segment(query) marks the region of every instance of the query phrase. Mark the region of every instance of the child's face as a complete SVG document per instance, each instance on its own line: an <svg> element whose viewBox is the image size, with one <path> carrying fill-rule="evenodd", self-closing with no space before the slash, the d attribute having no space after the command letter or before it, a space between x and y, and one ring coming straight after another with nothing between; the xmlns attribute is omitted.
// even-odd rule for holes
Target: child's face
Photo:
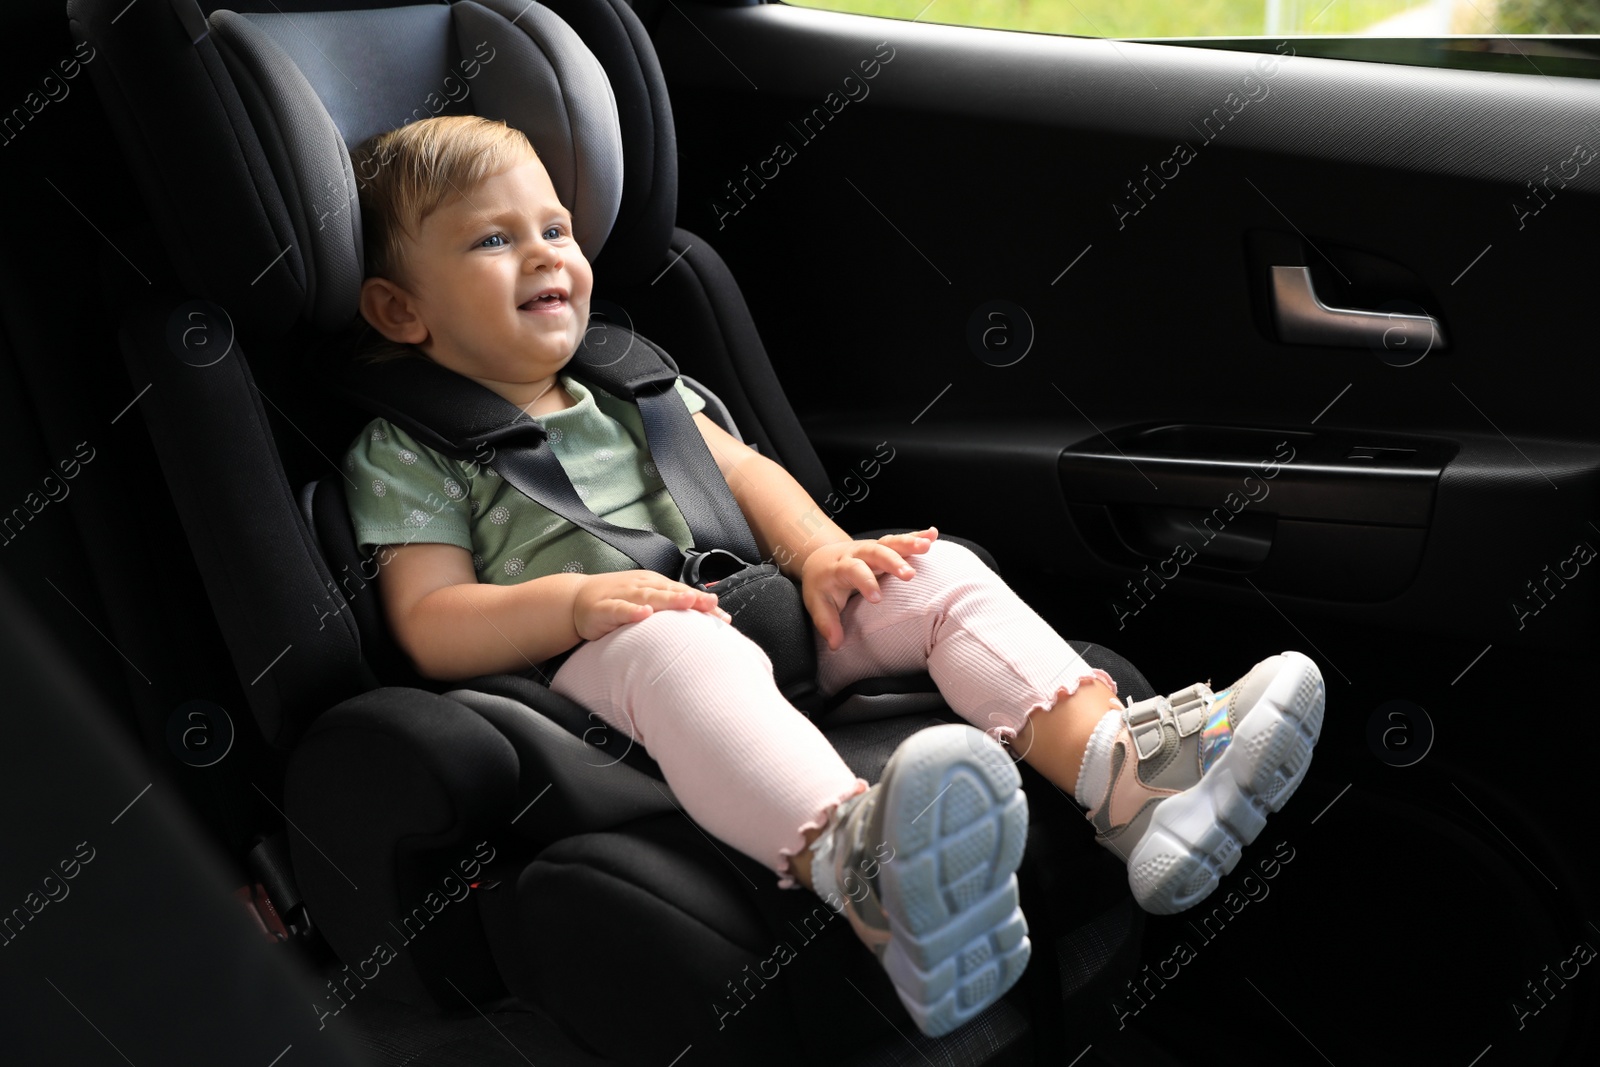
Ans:
<svg viewBox="0 0 1600 1067"><path fill-rule="evenodd" d="M572 237L570 215L561 204L544 167L534 159L490 177L426 217L415 240L408 239L405 270L413 285L387 301L380 315L397 315L395 339L414 344L437 362L475 380L523 407L554 384L554 374L570 360L587 328L593 271ZM551 299L534 299L542 293L554 294Z"/></svg>

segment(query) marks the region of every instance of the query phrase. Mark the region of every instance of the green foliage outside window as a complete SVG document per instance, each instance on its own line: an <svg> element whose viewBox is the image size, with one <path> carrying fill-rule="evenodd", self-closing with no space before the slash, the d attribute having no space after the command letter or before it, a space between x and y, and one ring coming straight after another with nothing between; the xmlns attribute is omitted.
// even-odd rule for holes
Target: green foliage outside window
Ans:
<svg viewBox="0 0 1600 1067"><path fill-rule="evenodd" d="M1499 0L1497 21L1500 32L1519 34L1600 34L1600 3L1595 0Z"/></svg>
<svg viewBox="0 0 1600 1067"><path fill-rule="evenodd" d="M926 22L1094 37L1135 38L1328 34L1405 36L1421 33L1480 34L1600 34L1600 0L1450 0L1141 0L881 0L786 0L797 5ZM1385 21L1403 15L1413 20L1406 29L1394 30Z"/></svg>

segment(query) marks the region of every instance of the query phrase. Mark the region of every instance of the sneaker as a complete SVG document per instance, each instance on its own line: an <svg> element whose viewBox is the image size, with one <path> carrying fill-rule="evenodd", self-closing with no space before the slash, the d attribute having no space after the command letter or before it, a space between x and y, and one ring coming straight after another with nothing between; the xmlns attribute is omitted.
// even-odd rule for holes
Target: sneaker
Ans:
<svg viewBox="0 0 1600 1067"><path fill-rule="evenodd" d="M1257 839L1268 813L1280 810L1302 781L1323 721L1326 689L1319 669L1306 655L1287 651L1258 663L1244 678L1217 693L1199 684L1165 697L1158 696L1129 705L1111 751L1110 783L1100 803L1086 816L1096 829L1096 840L1122 857L1128 866L1130 888L1141 907L1157 915L1178 913L1203 900L1238 863L1242 847Z"/></svg>
<svg viewBox="0 0 1600 1067"><path fill-rule="evenodd" d="M904 1006L924 1035L937 1038L963 1025L999 999L1022 975L1031 952L1015 874L1026 844L1028 810L1017 770L1003 748L971 725L945 724L919 731L897 747L876 786L843 802L811 848L813 890L844 916L887 971Z"/></svg>

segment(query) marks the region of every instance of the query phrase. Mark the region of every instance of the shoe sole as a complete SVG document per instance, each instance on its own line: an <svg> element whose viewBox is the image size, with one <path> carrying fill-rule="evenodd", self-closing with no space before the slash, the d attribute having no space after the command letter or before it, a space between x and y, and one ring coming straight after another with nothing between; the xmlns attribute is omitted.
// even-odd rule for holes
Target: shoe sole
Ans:
<svg viewBox="0 0 1600 1067"><path fill-rule="evenodd" d="M881 959L902 1001L924 1035L936 1038L961 1026L998 1000L1022 974L1032 953L1014 874L1026 845L1028 810L1017 770L1002 748L971 726L947 724L920 731L902 744L891 761L897 764L890 791L885 797L884 836L894 849L893 859L880 867L879 890L892 938Z"/></svg>
<svg viewBox="0 0 1600 1067"><path fill-rule="evenodd" d="M1236 732L1225 750L1197 785L1161 802L1128 862L1130 887L1142 909L1157 914L1181 913L1209 895L1238 864L1242 848L1255 840L1265 826L1267 813L1280 811L1304 778L1319 736L1325 709L1325 684L1313 661L1300 653L1286 652L1286 662Z"/></svg>

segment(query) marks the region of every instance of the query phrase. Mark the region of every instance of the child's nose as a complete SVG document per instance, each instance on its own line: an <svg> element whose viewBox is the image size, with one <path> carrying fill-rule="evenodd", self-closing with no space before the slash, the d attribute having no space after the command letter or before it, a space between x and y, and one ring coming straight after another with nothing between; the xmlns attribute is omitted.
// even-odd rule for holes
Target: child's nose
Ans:
<svg viewBox="0 0 1600 1067"><path fill-rule="evenodd" d="M555 269L559 269L565 264L561 249L549 243L541 240L536 243L534 250L523 260L524 270L530 272L547 265Z"/></svg>

